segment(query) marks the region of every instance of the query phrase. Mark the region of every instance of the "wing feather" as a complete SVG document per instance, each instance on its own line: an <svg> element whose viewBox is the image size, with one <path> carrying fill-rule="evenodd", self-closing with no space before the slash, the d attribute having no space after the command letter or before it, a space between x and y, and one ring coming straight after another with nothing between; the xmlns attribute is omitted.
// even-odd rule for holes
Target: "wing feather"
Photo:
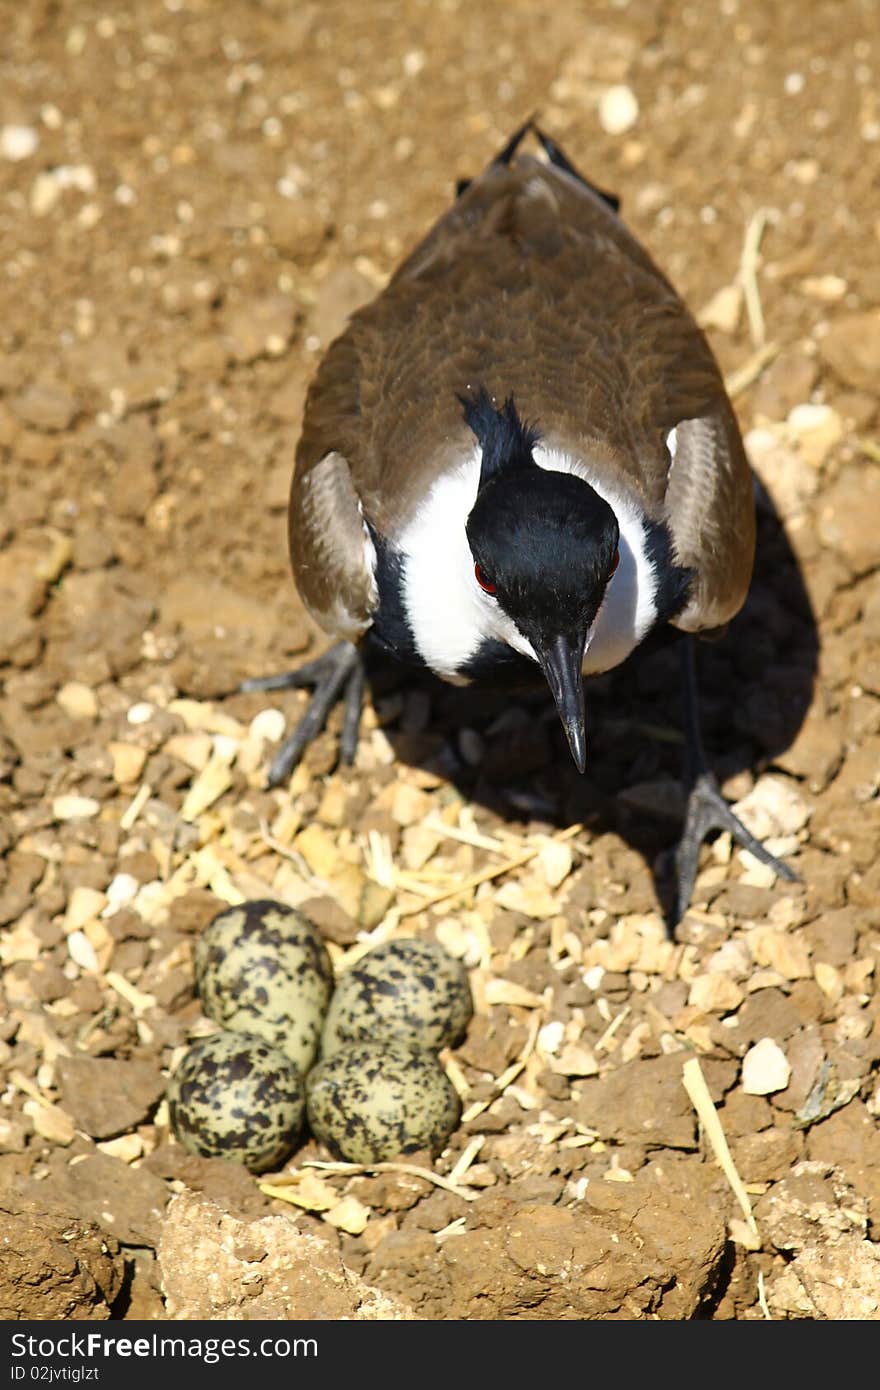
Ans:
<svg viewBox="0 0 880 1390"><path fill-rule="evenodd" d="M512 394L522 417L535 424L547 445L587 459L601 480L626 491L655 519L669 525L677 560L697 571L692 596L677 623L691 631L716 626L740 607L750 575L754 528L751 478L732 409L710 346L677 293L607 203L573 175L530 156L517 156L510 165L493 164L470 185L401 266L379 298L355 314L345 332L328 350L309 395L295 483L312 502L297 501L291 516L293 533L306 506L321 511L310 475L334 451L348 459L351 484L368 518L381 534L393 536L412 517L429 479L473 449L473 439L463 420L458 395L481 384L501 401ZM671 470L666 436L682 425L678 455Z"/></svg>

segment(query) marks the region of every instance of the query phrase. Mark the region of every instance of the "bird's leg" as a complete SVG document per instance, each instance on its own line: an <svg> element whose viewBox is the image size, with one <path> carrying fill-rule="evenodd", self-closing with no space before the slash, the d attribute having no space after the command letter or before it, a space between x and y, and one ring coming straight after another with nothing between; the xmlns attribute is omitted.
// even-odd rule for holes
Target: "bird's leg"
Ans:
<svg viewBox="0 0 880 1390"><path fill-rule="evenodd" d="M273 787L284 782L296 766L308 744L321 732L331 710L341 697L344 707L344 718L340 746L340 759L344 763L352 764L356 752L365 681L363 657L355 644L341 640L315 660L306 663L296 670L281 675L247 680L239 686L239 692L270 691L311 686L314 692L306 713L281 745L270 766L267 777L267 786Z"/></svg>
<svg viewBox="0 0 880 1390"><path fill-rule="evenodd" d="M687 797L684 829L675 856L676 893L671 926L676 926L689 906L697 871L699 851L706 836L714 830L727 830L737 844L774 869L779 876L789 881L797 881L797 876L788 865L771 854L734 814L721 792L715 777L709 768L702 743L699 721L693 638L685 635L680 644L682 671L685 732L684 785Z"/></svg>

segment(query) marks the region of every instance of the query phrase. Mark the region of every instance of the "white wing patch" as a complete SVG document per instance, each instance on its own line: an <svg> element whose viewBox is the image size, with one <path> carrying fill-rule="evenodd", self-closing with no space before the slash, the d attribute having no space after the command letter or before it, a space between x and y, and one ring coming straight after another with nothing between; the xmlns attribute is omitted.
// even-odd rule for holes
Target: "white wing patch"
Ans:
<svg viewBox="0 0 880 1390"><path fill-rule="evenodd" d="M477 446L455 469L437 479L398 541L403 557L403 601L417 647L425 662L440 676L454 683L465 683L459 672L486 639L498 639L532 660L537 660L531 645L497 603L478 586L464 525L476 499L480 470L480 452ZM633 500L611 492L592 475L588 464L537 444L533 453L536 463L547 470L573 473L587 480L615 511L620 529L620 561L593 626L584 661L585 674L604 672L622 662L647 632L655 618L656 575L646 549L646 534L642 515Z"/></svg>

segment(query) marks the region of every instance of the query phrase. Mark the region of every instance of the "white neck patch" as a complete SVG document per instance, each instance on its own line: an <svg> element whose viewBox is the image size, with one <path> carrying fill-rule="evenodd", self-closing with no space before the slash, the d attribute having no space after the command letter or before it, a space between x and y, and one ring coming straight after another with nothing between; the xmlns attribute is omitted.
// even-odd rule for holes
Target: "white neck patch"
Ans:
<svg viewBox="0 0 880 1390"><path fill-rule="evenodd" d="M478 446L456 468L437 479L398 540L403 562L403 602L419 653L432 671L452 683L467 683L459 672L486 639L500 640L531 660L537 660L531 645L496 601L478 586L464 525L477 496L481 459ZM647 632L655 617L656 574L646 552L646 531L637 504L596 481L586 463L537 444L534 450L535 462L545 469L576 474L589 482L614 510L620 529L620 563L608 586L593 628L582 668L587 675L605 671L621 663Z"/></svg>

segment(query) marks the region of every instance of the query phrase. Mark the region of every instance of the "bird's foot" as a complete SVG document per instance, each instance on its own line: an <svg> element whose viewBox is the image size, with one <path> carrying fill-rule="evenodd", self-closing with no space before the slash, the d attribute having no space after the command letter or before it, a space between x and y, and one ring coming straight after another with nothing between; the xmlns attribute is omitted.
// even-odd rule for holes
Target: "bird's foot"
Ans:
<svg viewBox="0 0 880 1390"><path fill-rule="evenodd" d="M282 675L245 680L238 688L240 693L312 687L314 693L305 714L281 745L271 763L267 776L267 787L273 787L285 782L300 760L307 746L322 730L333 706L341 699L344 706L343 726L340 738L340 762L353 764L357 746L365 679L364 660L355 644L341 640L316 659Z"/></svg>
<svg viewBox="0 0 880 1390"><path fill-rule="evenodd" d="M771 868L784 880L798 882L797 874L783 861L772 855L735 815L722 794L715 778L710 771L703 769L694 779L688 796L684 829L675 856L675 897L671 922L673 929L678 924L689 906L697 872L700 847L708 834L715 830L729 832L735 842Z"/></svg>

